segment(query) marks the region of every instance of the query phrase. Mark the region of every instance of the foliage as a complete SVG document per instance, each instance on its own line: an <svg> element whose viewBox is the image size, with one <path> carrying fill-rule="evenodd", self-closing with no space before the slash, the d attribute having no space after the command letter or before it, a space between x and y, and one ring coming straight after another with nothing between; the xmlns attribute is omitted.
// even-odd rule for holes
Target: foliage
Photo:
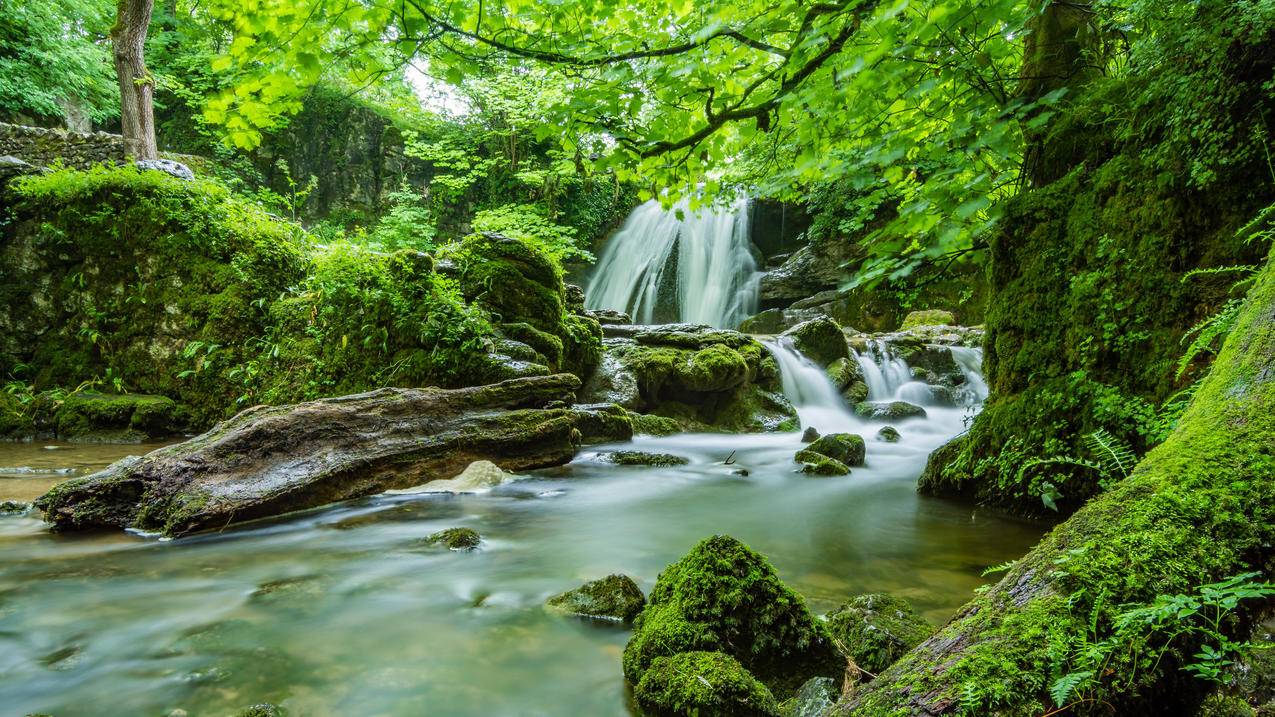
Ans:
<svg viewBox="0 0 1275 717"><path fill-rule="evenodd" d="M530 242L561 263L572 259L590 261L595 257L586 249L578 245L575 228L556 224L548 220L535 205L509 205L478 211L473 218L472 227L475 232L491 232Z"/></svg>
<svg viewBox="0 0 1275 717"><path fill-rule="evenodd" d="M105 122L118 114L118 91L107 38L115 13L114 3L97 0L4 0L0 5L0 113L33 115L50 119L61 119L66 111L65 102L78 106L95 122Z"/></svg>
<svg viewBox="0 0 1275 717"><path fill-rule="evenodd" d="M389 195L390 207L368 234L368 239L375 247L385 250L411 249L427 252L433 250L436 229L432 215L419 192L412 189L405 181L398 190Z"/></svg>

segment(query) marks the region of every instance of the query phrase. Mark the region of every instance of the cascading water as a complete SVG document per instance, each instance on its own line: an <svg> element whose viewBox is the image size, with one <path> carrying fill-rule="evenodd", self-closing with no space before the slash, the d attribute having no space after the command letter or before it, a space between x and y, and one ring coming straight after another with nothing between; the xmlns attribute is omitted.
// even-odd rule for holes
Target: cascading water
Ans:
<svg viewBox="0 0 1275 717"><path fill-rule="evenodd" d="M729 329L756 311L758 289L761 275L752 252L748 216L748 199L739 199L727 210L704 209L692 212L686 200L667 211L654 199L636 208L619 231L608 240L586 290L586 304L591 308L627 311L637 323L688 322Z"/></svg>
<svg viewBox="0 0 1275 717"><path fill-rule="evenodd" d="M779 339L765 342L779 366L784 394L793 405L803 427L818 426L821 431L848 430L856 422L846 404L824 371L794 348L787 339Z"/></svg>
<svg viewBox="0 0 1275 717"><path fill-rule="evenodd" d="M913 381L910 368L903 359L896 357L885 342L877 340L871 342L864 353L853 352L854 357L860 367L869 390L867 400L876 401L887 400L895 397L901 387Z"/></svg>

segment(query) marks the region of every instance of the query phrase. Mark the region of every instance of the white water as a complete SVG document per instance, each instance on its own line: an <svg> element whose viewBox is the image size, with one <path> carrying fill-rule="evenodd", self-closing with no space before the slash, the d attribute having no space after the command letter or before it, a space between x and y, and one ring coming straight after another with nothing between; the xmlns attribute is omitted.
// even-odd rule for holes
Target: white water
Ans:
<svg viewBox="0 0 1275 717"><path fill-rule="evenodd" d="M693 213L685 200L667 211L654 199L636 208L619 231L608 240L585 292L588 307L629 312L636 323L687 322L729 329L756 311L758 287L761 275L751 251L747 199L739 199L727 211L706 209ZM675 260L676 276L667 274Z"/></svg>

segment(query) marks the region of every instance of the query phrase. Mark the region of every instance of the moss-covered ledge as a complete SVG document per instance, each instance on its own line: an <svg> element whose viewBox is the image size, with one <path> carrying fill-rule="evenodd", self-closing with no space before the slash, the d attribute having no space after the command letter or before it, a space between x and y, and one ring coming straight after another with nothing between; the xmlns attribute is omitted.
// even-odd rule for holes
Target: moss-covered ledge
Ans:
<svg viewBox="0 0 1275 717"><path fill-rule="evenodd" d="M1268 259L1227 342L1173 434L1150 453L1127 479L1077 512L1013 567L1001 581L970 603L945 627L839 706L836 714L863 717L914 715L1041 715L1054 708L1048 690L1057 678L1073 670L1068 657L1074 644L1108 638L1120 605L1148 603L1158 595L1188 593L1201 584L1268 567L1275 537L1275 259ZM1152 664L1138 663L1138 645L1113 652L1096 686L1068 713L1083 714L1088 707L1111 709L1103 714L1176 714L1198 702L1208 688L1178 668L1197 646L1171 643L1164 659ZM1111 674L1133 682L1116 687L1107 681Z"/></svg>

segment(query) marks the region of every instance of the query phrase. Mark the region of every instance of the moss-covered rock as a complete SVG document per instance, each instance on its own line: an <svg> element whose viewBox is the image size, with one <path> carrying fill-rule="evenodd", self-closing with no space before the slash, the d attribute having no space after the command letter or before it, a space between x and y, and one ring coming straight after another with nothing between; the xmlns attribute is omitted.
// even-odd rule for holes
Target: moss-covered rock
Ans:
<svg viewBox="0 0 1275 717"><path fill-rule="evenodd" d="M873 420L884 420L895 421L910 418L923 417L927 415L924 408L911 403L900 401L876 402L862 401L854 406L855 413L862 418Z"/></svg>
<svg viewBox="0 0 1275 717"><path fill-rule="evenodd" d="M71 394L63 399L55 414L57 438L74 441L131 443L170 437L187 429L190 420L187 411L168 397L137 394L105 394L89 391L82 391Z"/></svg>
<svg viewBox="0 0 1275 717"><path fill-rule="evenodd" d="M648 605L636 621L634 634L625 649L623 661L625 677L637 685L657 658L695 651L721 651L733 656L777 695L788 696L803 682L816 674L841 679L845 664L837 654L825 626L810 615L802 598L782 583L767 560L738 541L725 535L706 539L661 573L650 595Z"/></svg>
<svg viewBox="0 0 1275 717"><path fill-rule="evenodd" d="M876 434L878 440L885 442L894 443L899 441L901 436L898 430L891 426L884 426Z"/></svg>
<svg viewBox="0 0 1275 717"><path fill-rule="evenodd" d="M546 601L547 607L559 612L588 617L630 622L641 612L645 604L645 596L635 582L629 576L614 574L603 578L589 582L578 588L553 596Z"/></svg>
<svg viewBox="0 0 1275 717"><path fill-rule="evenodd" d="M911 311L904 319L898 330L904 331L923 326L944 326L957 324L953 312L944 310L932 309L928 310Z"/></svg>
<svg viewBox="0 0 1275 717"><path fill-rule="evenodd" d="M690 462L684 457L672 454L629 450L607 452L599 456L606 461L618 465L654 466L664 467L684 465Z"/></svg>
<svg viewBox="0 0 1275 717"><path fill-rule="evenodd" d="M778 717L778 707L771 692L734 658L720 652L695 651L657 658L635 686L634 697L645 715L652 717Z"/></svg>
<svg viewBox="0 0 1275 717"><path fill-rule="evenodd" d="M845 336L839 324L831 318L822 316L804 322L784 332L782 336L790 340L795 348L820 366L829 367L840 359L849 359L849 351Z"/></svg>
<svg viewBox="0 0 1275 717"><path fill-rule="evenodd" d="M477 531L469 528L453 527L436 532L426 537L423 542L427 545L444 547L448 549L457 551L477 549L481 544L481 538Z"/></svg>
<svg viewBox="0 0 1275 717"><path fill-rule="evenodd" d="M4 501L0 503L0 516L25 515L31 511L32 505L29 503L14 501Z"/></svg>
<svg viewBox="0 0 1275 717"><path fill-rule="evenodd" d="M850 467L839 461L824 454L811 450L800 450L794 456L794 461L799 464L799 472L817 476L836 476L847 475L851 473Z"/></svg>
<svg viewBox="0 0 1275 717"><path fill-rule="evenodd" d="M888 594L879 593L857 596L825 617L829 630L849 652L851 657L859 667L873 674L878 674L913 647L929 636L935 630L905 600Z"/></svg>
<svg viewBox="0 0 1275 717"><path fill-rule="evenodd" d="M286 709L270 703L262 703L247 707L235 713L234 717L287 717L288 713Z"/></svg>
<svg viewBox="0 0 1275 717"><path fill-rule="evenodd" d="M830 678L822 677L815 677L804 683L793 697L779 705L779 711L782 717L825 717L836 702L837 695L836 682Z"/></svg>
<svg viewBox="0 0 1275 717"><path fill-rule="evenodd" d="M660 436L670 435L679 432L681 428L677 421L666 417L629 412L635 434Z"/></svg>
<svg viewBox="0 0 1275 717"><path fill-rule="evenodd" d="M807 450L822 454L839 461L849 466L858 466L863 465L866 453L865 443L862 437L855 434L843 433L824 434L809 445Z"/></svg>

